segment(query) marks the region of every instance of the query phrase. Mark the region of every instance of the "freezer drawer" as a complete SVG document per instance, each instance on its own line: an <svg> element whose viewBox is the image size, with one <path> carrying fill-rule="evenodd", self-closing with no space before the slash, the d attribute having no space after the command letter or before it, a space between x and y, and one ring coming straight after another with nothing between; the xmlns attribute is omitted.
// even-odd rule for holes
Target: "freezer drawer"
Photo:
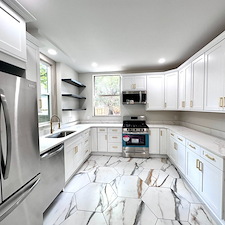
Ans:
<svg viewBox="0 0 225 225"><path fill-rule="evenodd" d="M51 203L62 190L64 188L65 184L64 153L64 146L65 145L61 144L50 150L48 152L41 155L41 175L42 173L40 189L41 200L40 206L43 212L46 210Z"/></svg>
<svg viewBox="0 0 225 225"><path fill-rule="evenodd" d="M40 175L39 175L35 177L23 187L16 193L13 195L5 202L0 205L0 224L3 225L20 225L18 224L25 225L42 225L43 223L43 215L41 211L35 201L39 198L38 193L38 187L40 184Z"/></svg>

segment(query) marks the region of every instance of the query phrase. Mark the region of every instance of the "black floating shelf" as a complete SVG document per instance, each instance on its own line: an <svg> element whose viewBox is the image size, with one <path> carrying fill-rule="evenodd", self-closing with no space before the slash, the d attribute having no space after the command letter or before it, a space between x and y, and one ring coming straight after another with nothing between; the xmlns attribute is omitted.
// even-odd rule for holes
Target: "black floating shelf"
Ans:
<svg viewBox="0 0 225 225"><path fill-rule="evenodd" d="M62 96L71 97L79 99L85 99L87 98L79 95L73 94L62 94Z"/></svg>
<svg viewBox="0 0 225 225"><path fill-rule="evenodd" d="M82 109L62 109L62 111L79 111L86 110L86 108Z"/></svg>
<svg viewBox="0 0 225 225"><path fill-rule="evenodd" d="M75 80L71 79L63 79L61 80L72 85L79 87L87 87L85 85Z"/></svg>

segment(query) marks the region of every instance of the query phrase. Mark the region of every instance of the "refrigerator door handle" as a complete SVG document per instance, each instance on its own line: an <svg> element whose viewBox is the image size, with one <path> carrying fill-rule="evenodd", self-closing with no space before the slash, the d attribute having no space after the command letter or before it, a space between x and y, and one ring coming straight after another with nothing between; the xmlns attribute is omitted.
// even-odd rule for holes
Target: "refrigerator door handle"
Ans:
<svg viewBox="0 0 225 225"><path fill-rule="evenodd" d="M8 178L11 162L12 147L11 143L12 143L11 127L9 113L6 98L4 93L2 89L0 89L0 110L2 104L5 120L6 129L7 139L7 149L6 158L6 162L4 162L3 152L2 150L2 146L1 146L0 147L1 153L0 151L1 157L1 163L3 178L6 179ZM1 136L0 138L0 145L1 145Z"/></svg>
<svg viewBox="0 0 225 225"><path fill-rule="evenodd" d="M13 196L6 201L1 204L3 205L0 205L0 222L5 218L15 209L19 206L22 202L32 191L37 185L39 183L40 179L40 174L35 177L35 178L22 188Z"/></svg>

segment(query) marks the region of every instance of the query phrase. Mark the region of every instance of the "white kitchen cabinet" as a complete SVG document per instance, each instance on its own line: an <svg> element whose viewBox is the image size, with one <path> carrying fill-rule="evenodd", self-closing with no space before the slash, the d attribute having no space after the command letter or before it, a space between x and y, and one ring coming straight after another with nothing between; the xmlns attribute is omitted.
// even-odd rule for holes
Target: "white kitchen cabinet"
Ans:
<svg viewBox="0 0 225 225"><path fill-rule="evenodd" d="M40 62L39 49L39 45L38 40L33 37L28 33L27 34L27 42L26 47L27 53L26 72L26 79L30 80L37 83L37 91L38 107L39 112L41 109L41 100L40 81Z"/></svg>
<svg viewBox="0 0 225 225"><path fill-rule="evenodd" d="M79 134L74 137L69 139L64 142L64 153L65 171L65 181L67 182L79 166L81 165L83 157L82 144L82 138L81 134Z"/></svg>
<svg viewBox="0 0 225 225"><path fill-rule="evenodd" d="M147 76L147 101L146 110L163 110L165 106L164 91L164 75L156 74L158 75L151 75Z"/></svg>
<svg viewBox="0 0 225 225"><path fill-rule="evenodd" d="M159 132L159 128L150 128L149 131L149 153L152 154L158 154L160 153Z"/></svg>
<svg viewBox="0 0 225 225"><path fill-rule="evenodd" d="M81 135L82 135L82 151L83 155L82 160L84 160L90 155L91 151L91 129L86 129L88 130L83 131Z"/></svg>
<svg viewBox="0 0 225 225"><path fill-rule="evenodd" d="M170 132L169 143L169 157L174 164L176 165L177 159L177 146L175 138L175 134L172 132Z"/></svg>
<svg viewBox="0 0 225 225"><path fill-rule="evenodd" d="M0 51L1 51L22 61L26 61L26 25L24 19L21 17L16 13L9 7L4 3L0 0L0 25L1 29L0 36Z"/></svg>
<svg viewBox="0 0 225 225"><path fill-rule="evenodd" d="M182 137L178 135L176 135L176 143L175 141L176 149L177 153L176 164L180 171L185 175L186 171L186 154L185 139Z"/></svg>
<svg viewBox="0 0 225 225"><path fill-rule="evenodd" d="M190 109L192 110L201 111L203 110L204 100L204 94L205 68L205 63L204 55L202 55L192 62L192 73L191 86L191 90Z"/></svg>
<svg viewBox="0 0 225 225"><path fill-rule="evenodd" d="M224 100L225 96L225 40L223 40L210 49L205 53L205 97L204 110L207 111L223 111L225 106Z"/></svg>
<svg viewBox="0 0 225 225"><path fill-rule="evenodd" d="M108 133L107 128L98 128L98 152L107 152L108 150Z"/></svg>
<svg viewBox="0 0 225 225"><path fill-rule="evenodd" d="M165 75L165 109L168 110L177 110L177 101L178 83L178 76L177 72L173 72Z"/></svg>
<svg viewBox="0 0 225 225"><path fill-rule="evenodd" d="M134 74L132 75L126 75L122 76L122 89L123 91L136 90L144 90L145 92L146 88L146 75L142 75Z"/></svg>
<svg viewBox="0 0 225 225"><path fill-rule="evenodd" d="M91 128L91 152L97 152L98 150L98 137L97 139L98 135L98 131L97 128Z"/></svg>
<svg viewBox="0 0 225 225"><path fill-rule="evenodd" d="M159 139L160 150L159 153L163 155L166 154L167 154L167 129L161 128L159 130L160 134Z"/></svg>
<svg viewBox="0 0 225 225"><path fill-rule="evenodd" d="M183 68L179 71L178 84L178 109L181 110L189 110L190 108L191 89L191 74L192 76L191 69L191 64Z"/></svg>

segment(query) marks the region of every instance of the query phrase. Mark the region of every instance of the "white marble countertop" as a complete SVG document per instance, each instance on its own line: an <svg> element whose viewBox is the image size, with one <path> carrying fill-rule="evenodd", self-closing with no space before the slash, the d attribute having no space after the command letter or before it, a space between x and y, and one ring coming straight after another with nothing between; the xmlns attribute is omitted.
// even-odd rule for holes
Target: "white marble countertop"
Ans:
<svg viewBox="0 0 225 225"><path fill-rule="evenodd" d="M195 143L201 147L208 150L217 155L221 157L225 158L225 140L204 133L188 128L181 126L176 125L158 124L148 124L149 128L164 128L172 130L174 132ZM103 124L80 124L63 129L59 130L56 130L55 133L59 132L64 130L75 131L73 134L66 136L68 137L56 138L46 138L51 134L45 135L47 136L40 137L39 141L40 145L40 154L42 154L52 148L70 138L71 138L85 130L92 127L122 127L122 124L114 124L107 123Z"/></svg>

